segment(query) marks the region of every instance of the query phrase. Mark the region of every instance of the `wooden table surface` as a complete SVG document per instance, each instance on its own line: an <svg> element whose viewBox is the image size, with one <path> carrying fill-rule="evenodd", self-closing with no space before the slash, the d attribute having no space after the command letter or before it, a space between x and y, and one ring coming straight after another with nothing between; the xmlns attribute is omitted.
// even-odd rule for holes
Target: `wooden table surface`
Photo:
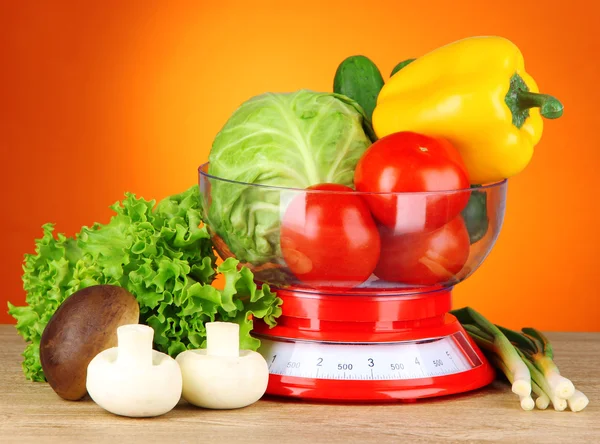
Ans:
<svg viewBox="0 0 600 444"><path fill-rule="evenodd" d="M522 411L516 396L505 383L495 382L487 388L467 394L408 404L362 405L323 404L275 399L264 399L244 409L228 411L218 411L198 409L182 401L173 411L159 418L136 419L117 417L103 410L88 398L77 403L61 400L47 384L26 381L21 370L21 355L24 345L13 326L0 325L0 443L56 443L79 442L135 443L139 442L220 443L358 443L375 442L384 444L400 442L410 443L493 442L520 443L600 443L600 333L556 333L548 335L555 347L556 361L563 374L591 399L588 407L582 412L544 410Z"/></svg>

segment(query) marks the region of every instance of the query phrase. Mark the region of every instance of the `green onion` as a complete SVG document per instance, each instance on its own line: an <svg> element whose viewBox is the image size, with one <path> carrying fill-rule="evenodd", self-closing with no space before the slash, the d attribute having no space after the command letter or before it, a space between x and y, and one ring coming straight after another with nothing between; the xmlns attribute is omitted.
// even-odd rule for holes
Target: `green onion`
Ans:
<svg viewBox="0 0 600 444"><path fill-rule="evenodd" d="M583 410L588 404L589 400L586 395L579 391L575 390L573 395L567 400L568 405L571 411L576 412Z"/></svg>
<svg viewBox="0 0 600 444"><path fill-rule="evenodd" d="M502 371L507 378L510 383L514 385L514 377L512 373L500 358L495 354L490 354L489 359L493 365ZM533 410L535 403L530 395L523 396L519 394L521 408L525 410Z"/></svg>
<svg viewBox="0 0 600 444"><path fill-rule="evenodd" d="M567 406L567 401L562 398L556 397L553 393L545 377L534 365L527 357L527 356L518 349L516 351L520 354L523 361L527 366L530 372L532 378L537 385L547 394L551 401L555 410L560 411L565 410Z"/></svg>
<svg viewBox="0 0 600 444"><path fill-rule="evenodd" d="M520 358L515 348L502 332L497 327L476 311L468 306L463 309L457 310L451 312L464 326L469 324L477 326L486 336L473 336L467 329L467 331L477 344L498 355L504 363L512 375L513 379L512 384L512 391L523 398L531 395L531 378L530 373L527 367Z"/></svg>
<svg viewBox="0 0 600 444"><path fill-rule="evenodd" d="M535 381L532 381L532 390L537 396L535 403L537 408L541 410L547 409L550 403L550 400L548 396Z"/></svg>
<svg viewBox="0 0 600 444"><path fill-rule="evenodd" d="M534 341L538 344L538 351L534 354L530 358L534 364L544 375L547 380L553 395L565 399L567 399L574 395L575 390L574 384L568 379L562 376L559 371L553 360L554 356L552 346L544 335L534 328L522 328L524 335Z"/></svg>
<svg viewBox="0 0 600 444"><path fill-rule="evenodd" d="M530 327L523 328L520 332L497 325L491 323L471 307L467 307L449 312L455 316L472 339L482 350L493 366L504 374L512 386L512 391L519 395L522 409L531 410L534 405L539 409L547 409L551 402L556 411L564 411L568 406L571 411L576 412L583 410L589 404L589 400L583 393L576 389L573 383L561 374L554 361L554 352L552 346L546 337L539 331ZM535 403L531 395L532 390L536 396Z"/></svg>
<svg viewBox="0 0 600 444"><path fill-rule="evenodd" d="M523 352L528 353L534 353L538 352L538 345L529 337L519 332L497 325L496 325L499 330L509 339L514 346L520 348Z"/></svg>

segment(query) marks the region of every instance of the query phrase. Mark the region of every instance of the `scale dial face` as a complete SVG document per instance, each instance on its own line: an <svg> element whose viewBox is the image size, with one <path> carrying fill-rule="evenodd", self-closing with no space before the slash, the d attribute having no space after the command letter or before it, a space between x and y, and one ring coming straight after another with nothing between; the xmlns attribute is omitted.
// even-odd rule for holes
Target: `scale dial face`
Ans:
<svg viewBox="0 0 600 444"><path fill-rule="evenodd" d="M455 374L470 370L483 364L461 331L451 335L422 340L384 343L353 343L323 342L267 337L260 337L261 345L259 351L267 362L271 374L280 376L326 380L405 380L429 378Z"/></svg>

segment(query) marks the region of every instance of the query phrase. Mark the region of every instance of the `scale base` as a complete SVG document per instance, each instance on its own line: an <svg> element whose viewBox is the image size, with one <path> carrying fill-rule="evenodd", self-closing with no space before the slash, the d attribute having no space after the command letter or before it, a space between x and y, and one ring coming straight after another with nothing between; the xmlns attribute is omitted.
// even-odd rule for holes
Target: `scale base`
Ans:
<svg viewBox="0 0 600 444"><path fill-rule="evenodd" d="M495 379L495 371L455 317L447 313L450 308L450 289L444 289L436 292L394 296L308 296L299 292L285 291L277 293L289 306L275 328L270 329L260 322L256 323L255 332L262 342L259 350L269 365L270 374L266 395L317 401L344 402L409 402L421 399L463 393L484 387ZM347 309L328 312L328 302ZM414 319L421 306L423 316ZM318 320L311 316L317 306ZM329 319L328 313L334 313L338 319ZM353 307L361 313L355 313L347 307ZM366 307L376 308L369 312ZM364 319L359 322L351 319Z"/></svg>

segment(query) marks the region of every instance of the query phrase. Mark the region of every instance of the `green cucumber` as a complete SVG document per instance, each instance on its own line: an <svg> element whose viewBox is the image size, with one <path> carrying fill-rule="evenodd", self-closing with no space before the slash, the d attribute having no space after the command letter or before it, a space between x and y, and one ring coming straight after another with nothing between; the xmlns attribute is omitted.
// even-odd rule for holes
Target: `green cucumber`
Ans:
<svg viewBox="0 0 600 444"><path fill-rule="evenodd" d="M489 219L487 211L487 195L485 191L478 190L474 189L471 193L468 203L462 212L462 216L469 234L471 245L483 238L487 233L489 226ZM475 184L472 188L479 188Z"/></svg>
<svg viewBox="0 0 600 444"><path fill-rule="evenodd" d="M360 55L355 55L347 58L341 62L336 71L335 75L333 88L335 93L342 94L356 101L363 109L368 119L370 124L379 93L384 84L384 81L378 67L367 57Z"/></svg>
<svg viewBox="0 0 600 444"><path fill-rule="evenodd" d="M408 59L401 62L396 65L393 69L390 75L390 77L417 59L413 58L412 59Z"/></svg>

